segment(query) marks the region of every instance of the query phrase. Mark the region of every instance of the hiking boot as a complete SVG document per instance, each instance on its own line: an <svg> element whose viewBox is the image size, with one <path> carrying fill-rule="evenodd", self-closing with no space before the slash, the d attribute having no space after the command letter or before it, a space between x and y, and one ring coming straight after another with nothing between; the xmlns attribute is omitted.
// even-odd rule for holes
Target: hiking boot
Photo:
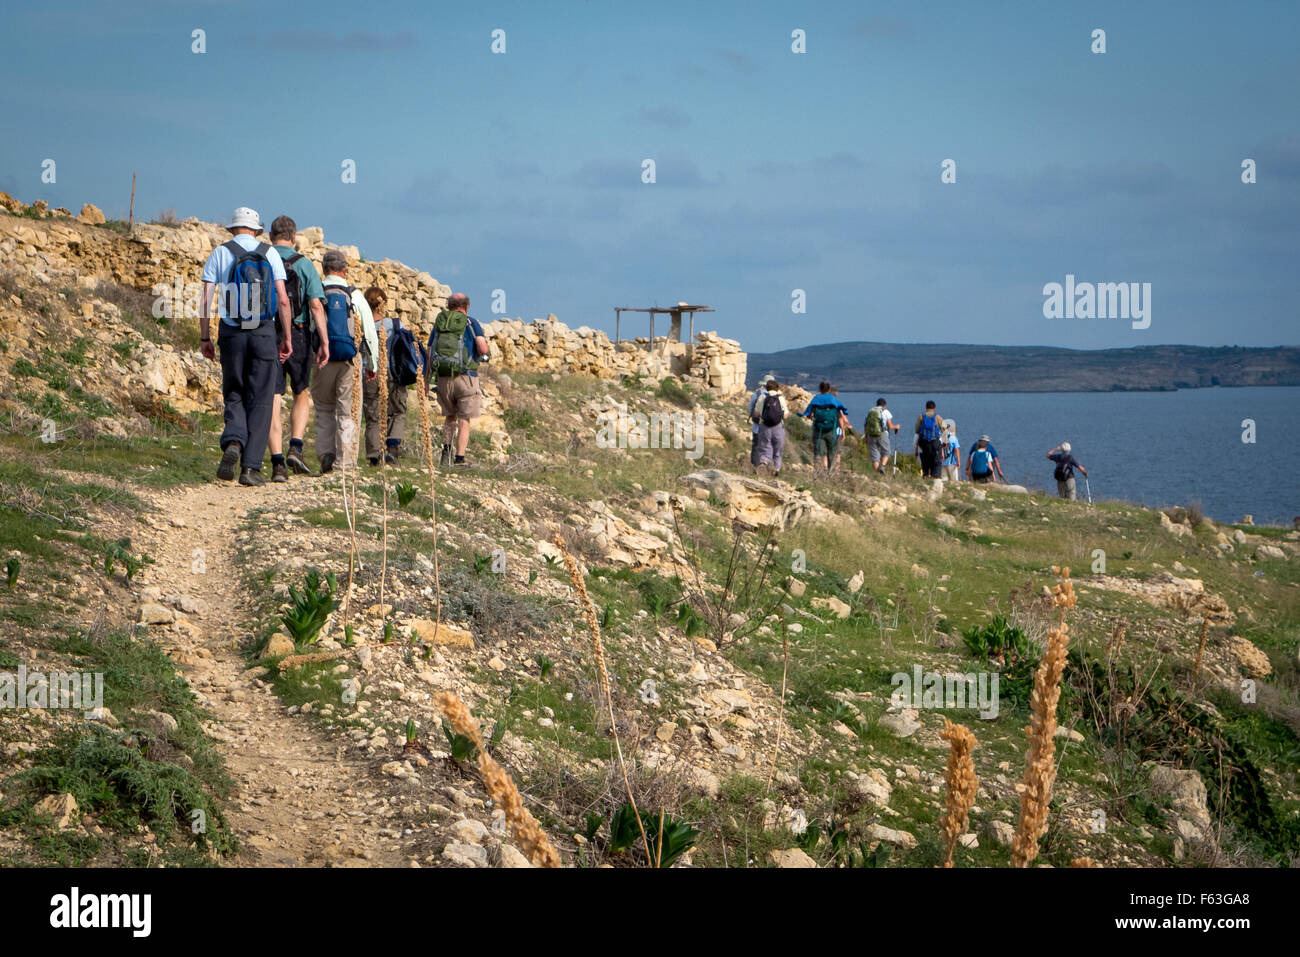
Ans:
<svg viewBox="0 0 1300 957"><path fill-rule="evenodd" d="M313 474L311 470L303 458L300 452L292 450L286 456L286 463L289 469L297 474L309 476Z"/></svg>
<svg viewBox="0 0 1300 957"><path fill-rule="evenodd" d="M453 466L455 467L467 467L471 466L464 456L458 455L454 457Z"/></svg>
<svg viewBox="0 0 1300 957"><path fill-rule="evenodd" d="M379 459L376 455L375 457L368 457L368 462L371 467L377 467L379 463Z"/></svg>
<svg viewBox="0 0 1300 957"><path fill-rule="evenodd" d="M235 478L236 470L242 455L242 445L236 441L232 441L225 448L217 470L217 477L222 480L229 481Z"/></svg>
<svg viewBox="0 0 1300 957"><path fill-rule="evenodd" d="M273 465L272 474L272 481L278 483L286 483L288 479L287 469L285 463L277 463Z"/></svg>
<svg viewBox="0 0 1300 957"><path fill-rule="evenodd" d="M451 446L444 444L442 447L439 463L442 466L450 466L452 463L452 455Z"/></svg>
<svg viewBox="0 0 1300 957"><path fill-rule="evenodd" d="M391 465L398 465L398 457L391 451L385 452L384 459L385 463Z"/></svg>
<svg viewBox="0 0 1300 957"><path fill-rule="evenodd" d="M261 486L266 484L266 480L262 475L260 469L245 468L241 472L239 478L239 484L246 486Z"/></svg>
<svg viewBox="0 0 1300 957"><path fill-rule="evenodd" d="M332 471L335 459L334 453L324 453L320 458L320 468L322 475Z"/></svg>

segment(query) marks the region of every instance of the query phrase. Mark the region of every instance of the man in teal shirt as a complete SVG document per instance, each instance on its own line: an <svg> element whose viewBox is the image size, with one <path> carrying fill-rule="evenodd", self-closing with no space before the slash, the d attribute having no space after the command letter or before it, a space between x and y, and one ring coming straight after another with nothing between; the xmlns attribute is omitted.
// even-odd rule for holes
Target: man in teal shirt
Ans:
<svg viewBox="0 0 1300 957"><path fill-rule="evenodd" d="M322 281L313 263L295 250L296 222L283 214L273 221L270 232L271 243L283 260L288 278L286 288L290 298L292 353L282 367L282 374L272 412L269 441L272 462L273 482L287 482L286 463L296 474L313 474L303 457L304 440L310 407L308 392L312 366L323 367L329 358L324 307L325 294ZM293 391L290 449L287 457L282 454L281 396L287 384ZM315 350L311 348L308 322L315 324Z"/></svg>

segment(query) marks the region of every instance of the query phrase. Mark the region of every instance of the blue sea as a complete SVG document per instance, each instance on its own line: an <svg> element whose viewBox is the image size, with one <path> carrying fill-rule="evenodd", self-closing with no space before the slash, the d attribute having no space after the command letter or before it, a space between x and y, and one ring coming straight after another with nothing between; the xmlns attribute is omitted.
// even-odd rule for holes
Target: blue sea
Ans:
<svg viewBox="0 0 1300 957"><path fill-rule="evenodd" d="M1236 522L1249 513L1256 523L1289 525L1300 512L1300 387L1257 387L1201 389L1143 393L951 393L885 395L889 408L901 426L899 447L910 453L915 420L929 398L935 400L940 414L956 421L964 455L980 434L988 434L997 450L1007 481L1035 488L1055 488L1047 452L1062 441L1071 442L1073 455L1088 469L1093 498L1122 499L1154 507L1196 504L1215 521ZM840 392L857 431L878 394ZM1244 420L1254 421L1254 442L1243 442ZM1084 482L1078 475L1079 496L1084 497Z"/></svg>

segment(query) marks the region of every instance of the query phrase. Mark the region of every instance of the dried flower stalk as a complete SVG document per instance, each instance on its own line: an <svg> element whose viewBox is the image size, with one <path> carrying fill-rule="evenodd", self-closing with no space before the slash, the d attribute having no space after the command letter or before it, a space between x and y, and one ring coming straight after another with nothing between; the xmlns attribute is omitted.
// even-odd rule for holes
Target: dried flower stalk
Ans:
<svg viewBox="0 0 1300 957"><path fill-rule="evenodd" d="M562 860L538 822L524 806L518 790L509 774L489 755L481 736L478 724L464 703L454 693L444 692L435 696L435 704L445 714L456 731L472 740L477 750L477 765L486 787L497 807L502 809L518 843L531 862L536 866L558 868Z"/></svg>
<svg viewBox="0 0 1300 957"><path fill-rule="evenodd" d="M1019 827L1012 843L1012 865L1026 868L1038 855L1038 842L1047 829L1049 806L1056 773L1054 736L1057 726L1056 712L1060 694L1060 685L1067 658L1066 651L1070 636L1064 612L1076 604L1068 567L1060 570L1062 581L1053 589L1053 603L1059 610L1058 623L1048 631L1047 648L1036 672L1031 701L1031 723L1026 729L1029 739L1026 768L1022 780Z"/></svg>
<svg viewBox="0 0 1300 957"><path fill-rule="evenodd" d="M386 328L382 320L377 328L379 348L377 380L378 384L378 418L381 437L383 443L380 458L380 476L382 499L381 544L381 574L379 588L379 603L382 609L384 603L387 556L387 496L386 463L388 428L387 421L388 404L389 400L387 338Z"/></svg>
<svg viewBox="0 0 1300 957"><path fill-rule="evenodd" d="M969 811L975 801L979 784L971 754L977 745L976 737L966 726L952 723L945 718L944 728L939 732L941 738L948 741L950 746L948 759L944 774L946 789L946 812L940 823L946 845L946 854L942 867L951 869L953 855L958 839L966 830Z"/></svg>
<svg viewBox="0 0 1300 957"><path fill-rule="evenodd" d="M1117 624L1112 634L1107 651L1107 657L1112 660L1118 656L1126 635L1128 624L1127 619L1121 619Z"/></svg>
<svg viewBox="0 0 1300 957"><path fill-rule="evenodd" d="M1199 673L1202 663L1204 649L1207 641L1209 624L1208 617L1202 619L1198 649L1194 667L1193 680L1193 685L1199 680Z"/></svg>
<svg viewBox="0 0 1300 957"><path fill-rule="evenodd" d="M599 623L594 604L589 598L581 572L566 546L562 537L558 535L552 540L562 554L572 587L583 605L586 621L591 632L600 685L605 700L614 740L618 762L629 798L643 841L648 862L658 867L659 859L652 855L646 834L630 783L621 747L612 700L611 686L607 670Z"/></svg>

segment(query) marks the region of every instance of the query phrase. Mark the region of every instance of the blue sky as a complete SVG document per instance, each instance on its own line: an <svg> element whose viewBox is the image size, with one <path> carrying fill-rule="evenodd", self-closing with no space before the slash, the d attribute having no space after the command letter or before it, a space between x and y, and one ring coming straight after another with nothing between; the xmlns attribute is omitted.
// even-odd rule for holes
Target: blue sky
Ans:
<svg viewBox="0 0 1300 957"><path fill-rule="evenodd" d="M479 317L489 319L490 290L505 289L509 316L546 316L613 329L612 307L705 301L719 310L704 323L758 351L853 339L1106 347L1166 343L1270 345L1297 343L1300 245L1300 3L946 3L604 2L293 4L135 1L7 5L0 16L7 54L0 64L0 190L77 209L87 200L124 219L134 170L138 217L166 209L220 221L238 204L324 227L328 241L358 245L367 258L395 257L471 294ZM1085 282L1152 282L1152 326L1140 331L1121 320L1045 320L1042 287L1070 273ZM40 182L42 159L57 160L57 184ZM1258 183L1240 182L1244 157L1258 162ZM807 54L791 53L791 30L806 30ZM1092 29L1106 30L1107 53L1090 52ZM940 183L940 163L956 160L957 183ZM193 29L206 30L207 54L191 53ZM790 312L793 289L806 290L807 313ZM357 183L341 183L342 160L356 160ZM491 32L506 30L506 54L491 53ZM644 158L655 159L657 183L641 183Z"/></svg>

